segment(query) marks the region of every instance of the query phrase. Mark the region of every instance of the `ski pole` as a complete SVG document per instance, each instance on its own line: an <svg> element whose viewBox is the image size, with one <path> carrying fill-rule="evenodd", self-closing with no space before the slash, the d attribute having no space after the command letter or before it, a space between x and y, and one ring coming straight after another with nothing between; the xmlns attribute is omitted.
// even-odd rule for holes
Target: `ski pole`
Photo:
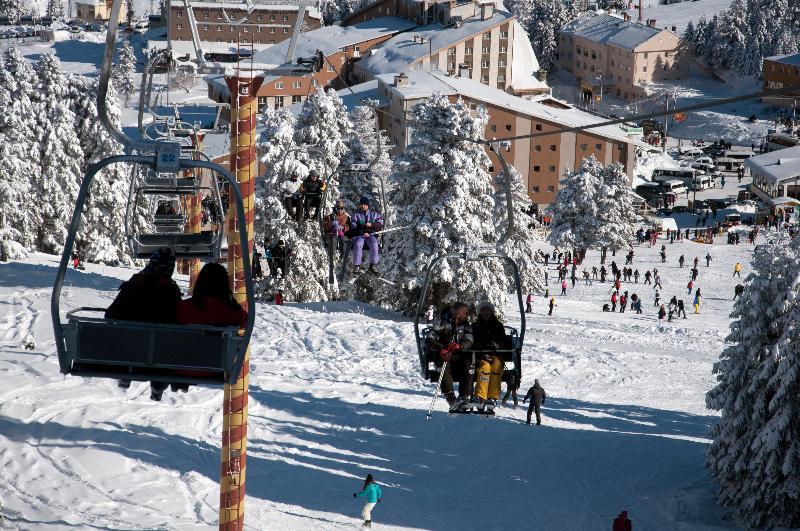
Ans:
<svg viewBox="0 0 800 531"><path fill-rule="evenodd" d="M445 369L447 364L446 360L442 366L437 384L434 390L431 403L428 411L426 417L429 421L432 417L432 413L435 403L435 402L438 397L439 392L443 378Z"/></svg>

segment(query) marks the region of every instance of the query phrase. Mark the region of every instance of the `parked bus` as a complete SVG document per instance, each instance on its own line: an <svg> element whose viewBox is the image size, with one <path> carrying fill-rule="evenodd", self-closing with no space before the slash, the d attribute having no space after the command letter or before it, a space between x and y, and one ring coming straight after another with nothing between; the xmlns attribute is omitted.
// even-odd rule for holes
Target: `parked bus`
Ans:
<svg viewBox="0 0 800 531"><path fill-rule="evenodd" d="M699 170L688 167L674 167L672 168L657 168L653 170L652 181L657 182L662 182L670 180L680 180L689 183L698 175L701 173Z"/></svg>
<svg viewBox="0 0 800 531"><path fill-rule="evenodd" d="M744 165L744 161L756 155L751 149L744 149L742 150L726 150L721 157L716 159L717 168L724 171L735 171L739 165Z"/></svg>
<svg viewBox="0 0 800 531"><path fill-rule="evenodd" d="M672 193L678 196L686 193L687 189L684 181L680 180L667 180L661 182L662 189L664 193Z"/></svg>

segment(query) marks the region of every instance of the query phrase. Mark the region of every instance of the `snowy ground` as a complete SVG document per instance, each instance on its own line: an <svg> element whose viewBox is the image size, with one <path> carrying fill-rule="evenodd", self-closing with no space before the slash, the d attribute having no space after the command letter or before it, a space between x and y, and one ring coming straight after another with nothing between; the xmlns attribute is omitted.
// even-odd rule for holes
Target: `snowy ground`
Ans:
<svg viewBox="0 0 800 531"><path fill-rule="evenodd" d="M642 296L644 315L600 313L611 284L579 285L558 299L554 317L546 316L546 300L540 297L527 321L523 391L538 377L548 392L543 428L524 425L525 409L502 409L496 418L447 417L445 403L439 400L432 422L424 420L432 385L421 380L410 323L382 310L350 303L259 305L252 352L247 499L247 521L249 529L338 529L356 526L360 506L351 496L369 472L384 486L385 500L373 514L379 527L387 529L607 529L619 510L629 510L636 529L728 529L703 462L707 431L714 418L704 407L704 393L714 384L710 368L724 345L733 290L733 263L742 261L747 275L751 247L678 243L668 247L668 264L657 263L657 247L636 246L635 268L658 266L664 279L663 300L677 294L690 304L685 288L690 273L676 267L679 253L689 261L710 251L714 258L711 268L701 267L698 285L705 295L700 313L658 329L651 286L625 284L623 289ZM191 529L216 525L222 394L217 388L194 388L187 394L166 394L162 404L149 401L147 384L135 384L125 393L112 381L78 379L59 375L50 326L49 298L56 257L35 254L29 261L0 264L0 451L5 481L0 482L0 527L14 529L89 527L137 529ZM86 272L69 271L62 308L109 303L118 284L134 270L88 265ZM37 351L24 351L19 344L29 332L36 338ZM597 254L589 254L588 265L598 264Z"/></svg>
<svg viewBox="0 0 800 531"><path fill-rule="evenodd" d="M683 2L668 4L661 4L655 0L644 0L643 5L643 20L655 19L657 28L671 28L676 25L676 33L682 35L690 20L695 23L703 16L710 20L715 15L729 8L733 0L687 0ZM634 2L632 8L627 10L633 20L638 20L638 3Z"/></svg>

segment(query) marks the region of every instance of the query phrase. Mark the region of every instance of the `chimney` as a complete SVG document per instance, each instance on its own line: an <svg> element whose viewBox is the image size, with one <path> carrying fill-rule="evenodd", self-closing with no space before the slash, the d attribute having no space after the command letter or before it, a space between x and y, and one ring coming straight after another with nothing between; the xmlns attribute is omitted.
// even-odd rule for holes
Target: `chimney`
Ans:
<svg viewBox="0 0 800 531"><path fill-rule="evenodd" d="M394 86L397 87L403 87L408 85L409 80L408 76L404 73L400 73L400 74L395 76L394 79Z"/></svg>
<svg viewBox="0 0 800 531"><path fill-rule="evenodd" d="M676 28L677 29L675 25L674 24L671 28L671 30L673 33L676 32Z"/></svg>
<svg viewBox="0 0 800 531"><path fill-rule="evenodd" d="M651 28L655 28L656 26L656 19L650 19L648 20L648 24Z"/></svg>
<svg viewBox="0 0 800 531"><path fill-rule="evenodd" d="M638 11L638 22L641 23L643 22L643 0L639 0Z"/></svg>
<svg viewBox="0 0 800 531"><path fill-rule="evenodd" d="M414 35L413 39L414 43L418 43L420 42L420 38L419 35Z"/></svg>
<svg viewBox="0 0 800 531"><path fill-rule="evenodd" d="M631 17L630 16L627 12L623 12L622 14L623 20L627 22L630 21Z"/></svg>
<svg viewBox="0 0 800 531"><path fill-rule="evenodd" d="M547 71L544 69L539 69L535 74L536 77L538 81L545 83L547 80Z"/></svg>
<svg viewBox="0 0 800 531"><path fill-rule="evenodd" d="M489 2L485 2L480 4L481 20L487 20L493 17L493 10L494 4Z"/></svg>

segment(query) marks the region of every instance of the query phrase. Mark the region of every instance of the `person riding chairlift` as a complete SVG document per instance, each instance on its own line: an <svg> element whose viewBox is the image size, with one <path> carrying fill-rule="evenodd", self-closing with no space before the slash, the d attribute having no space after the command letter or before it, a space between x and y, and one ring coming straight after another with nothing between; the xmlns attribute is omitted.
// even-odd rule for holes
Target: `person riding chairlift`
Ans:
<svg viewBox="0 0 800 531"><path fill-rule="evenodd" d="M336 247L340 256L344 253L345 237L350 229L351 218L345 209L345 205L343 199L338 199L331 213L325 217L324 224L324 228L327 234L333 236L336 241Z"/></svg>
<svg viewBox="0 0 800 531"><path fill-rule="evenodd" d="M480 352L476 361L476 372L477 380L475 385L474 398L478 405L478 410L493 411L500 394L503 371L503 359L496 354L497 350L503 350L509 347L509 340L504 327L496 315L494 306L486 300L478 305L478 318L472 325L475 349Z"/></svg>
<svg viewBox="0 0 800 531"><path fill-rule="evenodd" d="M299 222L302 216L302 199L300 191L302 184L296 173L292 173L291 177L280 185L281 194L284 207L289 217Z"/></svg>
<svg viewBox="0 0 800 531"><path fill-rule="evenodd" d="M319 209L322 195L326 189L326 185L325 181L319 179L319 175L317 171L312 169L307 177L300 186L300 192L304 197L304 219L308 220L312 217L317 220L319 213ZM313 216L310 215L310 210L313 206L314 212Z"/></svg>
<svg viewBox="0 0 800 531"><path fill-rule="evenodd" d="M463 351L471 349L474 339L471 326L468 319L469 309L466 303L458 302L443 311L441 318L430 330L425 340L426 346L434 360L434 365L443 372L441 384L441 390L451 408L468 407L469 399L472 389L472 380L468 370L467 354ZM454 389L454 377L458 379L459 386L457 399Z"/></svg>
<svg viewBox="0 0 800 531"><path fill-rule="evenodd" d="M369 268L370 272L377 274L378 272L376 267L379 260L379 248L378 239L373 233L382 230L383 226L383 220L380 214L374 211L370 211L368 198L365 196L360 199L358 210L351 218L350 229L349 233L352 238L353 244L353 262L355 274L360 274L361 268L364 244L366 243L369 249Z"/></svg>

